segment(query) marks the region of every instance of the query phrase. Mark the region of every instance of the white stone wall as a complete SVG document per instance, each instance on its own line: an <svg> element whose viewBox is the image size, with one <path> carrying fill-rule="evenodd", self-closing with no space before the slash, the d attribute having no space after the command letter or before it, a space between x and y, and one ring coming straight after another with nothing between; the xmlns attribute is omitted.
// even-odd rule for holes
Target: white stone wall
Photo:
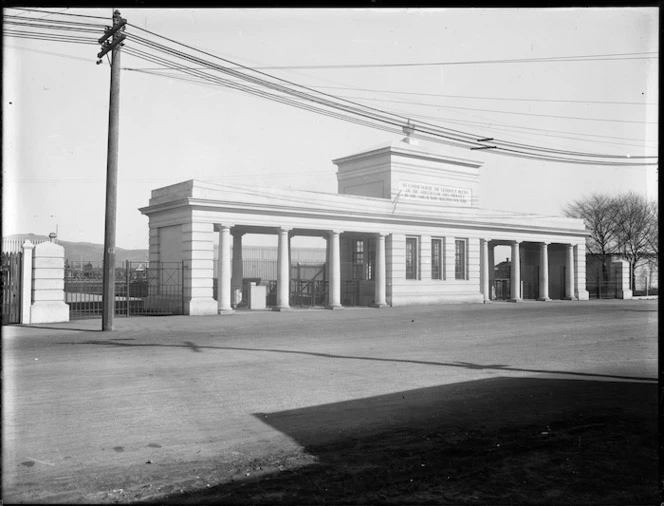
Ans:
<svg viewBox="0 0 664 506"><path fill-rule="evenodd" d="M32 280L32 290L30 314L30 324L65 322L69 321L69 306L65 303L64 282L64 247L51 242L47 242L36 245L33 251Z"/></svg>

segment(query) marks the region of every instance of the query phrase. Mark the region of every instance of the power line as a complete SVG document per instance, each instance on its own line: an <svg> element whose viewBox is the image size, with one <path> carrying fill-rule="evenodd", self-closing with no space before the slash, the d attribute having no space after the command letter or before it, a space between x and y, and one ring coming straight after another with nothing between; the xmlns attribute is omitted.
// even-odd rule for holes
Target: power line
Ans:
<svg viewBox="0 0 664 506"><path fill-rule="evenodd" d="M476 143L477 137L463 132L458 132L463 136L462 138L458 137L451 139L457 142L463 142L468 143L470 139L474 137ZM426 130L418 125L418 135L425 134L423 136L440 134L440 127L437 125L438 131ZM556 152L555 153L569 154L569 152L558 150L552 150L548 148L542 149L536 146L535 149L548 153ZM598 154L584 153L583 156L592 157L600 157L607 158L607 156ZM246 78L248 76L237 75L237 73L229 72L229 69L225 68L222 70L236 77L242 77ZM627 165L634 165L634 163L614 162L609 163L612 165L617 163ZM190 67L185 68L181 68L182 71L187 71L191 74L193 69ZM505 149L506 152L511 152L518 153L518 150L510 149ZM560 157L552 157L551 159L555 161L562 161ZM588 160L576 160L587 165ZM257 84L265 85L266 83L258 81L254 80ZM273 87L273 83L267 83L269 87ZM566 159L563 161L573 162L573 160ZM600 163L602 162L592 161L590 163ZM608 157L614 157L617 155L608 155ZM250 91L255 93L255 88ZM537 155L541 158L542 158L542 155ZM445 129L443 130L450 131L449 129ZM214 64L211 68L215 68ZM390 114L383 111L380 112Z"/></svg>
<svg viewBox="0 0 664 506"><path fill-rule="evenodd" d="M351 96L346 96L346 98L351 98L355 100L365 100L401 104L413 105L427 107L434 107L446 109L455 109L491 113L508 114L549 118L560 119L565 119L586 121L609 122L645 124L656 124L659 122L653 121L646 121L626 120L603 118L597 118L551 115L543 114L518 112L499 110L473 108L458 106L453 106L441 104L428 104L415 102L392 100Z"/></svg>
<svg viewBox="0 0 664 506"><path fill-rule="evenodd" d="M407 63L386 63L380 64L374 63L352 64L299 65L260 66L252 67L253 69L268 70L309 70L373 68L438 66L472 65L485 64L541 63L552 62L575 62L629 60L655 59L659 56L631 56L634 55L646 55L650 54L657 55L657 52L642 52L638 53L620 53L599 55L551 57L535 58L467 61L435 62Z"/></svg>
<svg viewBox="0 0 664 506"><path fill-rule="evenodd" d="M108 21L108 18L99 16L84 15L71 13L58 12L48 11L36 9L27 8L11 7L12 9L29 12L42 13L51 15L55 15L73 17L78 17L96 19L100 19Z"/></svg>
<svg viewBox="0 0 664 506"><path fill-rule="evenodd" d="M602 104L629 105L645 106L650 105L659 105L655 102L612 101L582 100L558 99L549 99L505 97L490 97L459 95L454 95L427 93L410 92L390 90L382 90L362 88L358 88L335 86L315 86L315 88L336 89L341 89L353 91L360 91L376 93L397 94L446 98L474 99L481 100L510 101L535 102L560 103Z"/></svg>
<svg viewBox="0 0 664 506"><path fill-rule="evenodd" d="M554 133L561 133L586 137L590 137L604 139L631 140L640 142L640 144L624 143L626 145L643 147L644 143L656 142L642 139L597 135L571 131L563 131L530 127L522 127L515 125L508 125L501 123L496 123L491 120L487 119L483 122L466 120L454 120L438 116L416 115L411 113L412 118L430 119L441 122L463 124L478 125L500 130L513 131L509 129L515 129L524 130L533 135L543 135L549 137L557 137L565 139L599 143L606 143L603 141L581 139L574 137L567 137L552 135ZM161 71L153 71L142 68L131 68L125 67L124 70L188 82L206 85L215 87L215 85L209 82L191 77L185 77L176 73L169 73ZM532 131L547 132L541 134L531 133ZM404 112L398 112L404 115L409 114ZM502 126L508 128L496 128ZM618 144L613 141L612 144Z"/></svg>
<svg viewBox="0 0 664 506"><path fill-rule="evenodd" d="M501 152L517 156L527 156L542 160L586 164L627 166L652 164L643 162L625 161L611 161L616 155L560 150L491 138L493 146L488 146L479 140L482 136L441 126L437 124L422 122L413 125L409 119L400 114L376 108L341 97L332 95L241 65L242 70L258 75L252 75L236 70L238 63L172 40L131 24L135 28L188 49L210 56L227 64L221 65L131 33L126 36L138 46L144 46L147 50L141 50L136 47L127 48L127 53L147 61L166 66L195 78L316 113L393 133L399 133L406 125L406 119L414 137L468 148L485 149L491 147L492 152ZM49 40L86 42L90 40L79 37L15 31L15 35ZM155 51L192 64L204 66L207 72L187 68L183 63L156 56ZM221 72L233 79L211 75L209 71Z"/></svg>

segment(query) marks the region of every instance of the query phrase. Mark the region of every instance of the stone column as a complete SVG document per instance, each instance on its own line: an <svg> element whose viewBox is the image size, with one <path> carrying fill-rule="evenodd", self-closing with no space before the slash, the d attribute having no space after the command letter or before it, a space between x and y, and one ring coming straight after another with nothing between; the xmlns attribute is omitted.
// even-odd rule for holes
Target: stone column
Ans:
<svg viewBox="0 0 664 506"><path fill-rule="evenodd" d="M223 313L232 311L231 300L231 274L232 270L231 263L231 234L229 225L218 225L219 233L219 244L217 277L217 293L218 313Z"/></svg>
<svg viewBox="0 0 664 506"><path fill-rule="evenodd" d="M242 237L244 234L240 232L232 232L233 240L232 268L231 287L231 291L233 295L232 301L232 305L236 306L241 300L242 295L243 273Z"/></svg>
<svg viewBox="0 0 664 506"><path fill-rule="evenodd" d="M44 242L34 247L33 254L32 281L32 304L30 308L30 324L64 322L69 321L69 306L65 303L64 282L64 248L52 242Z"/></svg>
<svg viewBox="0 0 664 506"><path fill-rule="evenodd" d="M616 297L622 299L630 299L633 297L633 293L630 289L630 266L628 261L624 260L616 260L611 262L611 266L612 270L615 274L616 292Z"/></svg>
<svg viewBox="0 0 664 506"><path fill-rule="evenodd" d="M586 247L585 243L581 243L574 246L574 266L575 288L574 296L579 300L589 300L589 294L586 288Z"/></svg>
<svg viewBox="0 0 664 506"><path fill-rule="evenodd" d="M285 311L290 310L289 298L290 292L290 275L289 228L280 228L278 232L278 245L277 300L277 305L272 309L276 311Z"/></svg>
<svg viewBox="0 0 664 506"><path fill-rule="evenodd" d="M214 224L206 223L192 220L182 225L181 233L182 257L185 266L183 283L184 293L184 313L188 315L212 315L217 314L218 304L213 297L214 247ZM164 266L164 256L160 253L160 264ZM161 250L164 251L164 245L161 245Z"/></svg>
<svg viewBox="0 0 664 506"><path fill-rule="evenodd" d="M375 289L374 304L373 302L372 307L381 308L387 306L386 299L386 279L385 234L379 233L376 237L376 262L374 279Z"/></svg>
<svg viewBox="0 0 664 506"><path fill-rule="evenodd" d="M483 302L487 303L491 302L490 293L490 287L489 278L490 274L489 263L489 239L480 239L480 254L481 270L480 274L481 284L481 291L483 295Z"/></svg>
<svg viewBox="0 0 664 506"><path fill-rule="evenodd" d="M511 297L511 301L516 302L522 302L521 286L520 263L520 241L512 241L511 246Z"/></svg>
<svg viewBox="0 0 664 506"><path fill-rule="evenodd" d="M565 285L565 289L564 300L574 300L574 265L573 244L566 244L566 268Z"/></svg>
<svg viewBox="0 0 664 506"><path fill-rule="evenodd" d="M329 272L330 273L329 284L328 302L327 309L338 309L342 307L341 302L341 273L340 250L340 231L331 231L329 234L329 238L328 242L330 263Z"/></svg>
<svg viewBox="0 0 664 506"><path fill-rule="evenodd" d="M26 240L22 247L23 252L22 257L21 288L20 324L31 324L30 318L32 297L32 272L34 244L30 241Z"/></svg>
<svg viewBox="0 0 664 506"><path fill-rule="evenodd" d="M494 246L489 242L488 249L488 256L489 262L488 260L489 270L489 287L490 299L493 300L495 299L495 267Z"/></svg>
<svg viewBox="0 0 664 506"><path fill-rule="evenodd" d="M548 247L549 243L543 242L540 245L540 260L539 283L539 301L550 301L549 292L549 276L548 272L549 268L548 261Z"/></svg>

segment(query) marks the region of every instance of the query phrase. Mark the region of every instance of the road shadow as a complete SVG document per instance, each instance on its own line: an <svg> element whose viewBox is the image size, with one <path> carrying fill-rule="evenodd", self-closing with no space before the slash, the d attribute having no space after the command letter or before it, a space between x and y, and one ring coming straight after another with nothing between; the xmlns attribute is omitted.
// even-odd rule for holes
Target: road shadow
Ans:
<svg viewBox="0 0 664 506"><path fill-rule="evenodd" d="M296 441L310 458L283 470L284 456L266 455L248 462L238 462L234 470L210 488L162 497L156 503L174 504L450 504L655 504L658 497L657 448L657 385L646 383L500 377L412 390L354 400L271 413L254 413L259 420Z"/></svg>
<svg viewBox="0 0 664 506"><path fill-rule="evenodd" d="M448 362L380 357L335 354L287 349L258 348L206 345L198 345L190 341L170 344L158 343L127 343L117 339L104 339L73 342L60 342L56 344L69 345L87 345L125 347L158 347L163 348L186 349L196 353L201 353L205 350L238 351L264 353L291 354L332 359L401 363L419 365L458 368L478 370L492 370L512 372L521 372L570 376L595 379L633 380L637 381L656 382L656 378L625 375L544 369L523 368L511 366L507 364L480 364L462 361Z"/></svg>

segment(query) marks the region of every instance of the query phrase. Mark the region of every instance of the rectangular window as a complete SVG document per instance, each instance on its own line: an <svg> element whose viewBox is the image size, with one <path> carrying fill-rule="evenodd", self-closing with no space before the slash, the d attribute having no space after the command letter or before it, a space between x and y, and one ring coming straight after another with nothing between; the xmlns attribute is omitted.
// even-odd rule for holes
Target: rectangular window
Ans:
<svg viewBox="0 0 664 506"><path fill-rule="evenodd" d="M352 254L353 276L353 280L363 279L364 265L364 240L360 239L352 241Z"/></svg>
<svg viewBox="0 0 664 506"><path fill-rule="evenodd" d="M431 279L443 279L443 273L442 250L442 239L432 239L431 244Z"/></svg>
<svg viewBox="0 0 664 506"><path fill-rule="evenodd" d="M417 238L411 237L406 237L406 279L418 279L418 249Z"/></svg>
<svg viewBox="0 0 664 506"><path fill-rule="evenodd" d="M459 280L463 280L467 279L467 270L466 266L467 258L467 239L455 239L455 279Z"/></svg>

